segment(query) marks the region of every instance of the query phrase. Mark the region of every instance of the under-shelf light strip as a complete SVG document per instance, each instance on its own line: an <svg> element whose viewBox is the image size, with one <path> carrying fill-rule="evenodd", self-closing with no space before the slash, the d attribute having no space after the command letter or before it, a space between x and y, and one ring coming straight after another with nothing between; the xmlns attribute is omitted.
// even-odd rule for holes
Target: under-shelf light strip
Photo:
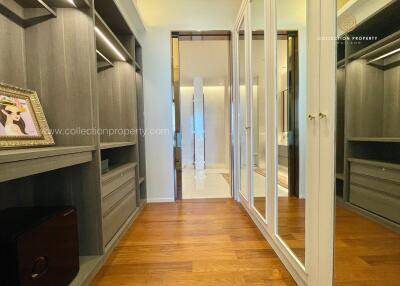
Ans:
<svg viewBox="0 0 400 286"><path fill-rule="evenodd" d="M68 2L76 8L77 8L76 4L75 4L74 0L67 0Z"/></svg>
<svg viewBox="0 0 400 286"><path fill-rule="evenodd" d="M118 50L110 41L98 27L95 27L95 30L97 34L101 37L114 52L122 61L126 61L125 57L121 54Z"/></svg>
<svg viewBox="0 0 400 286"><path fill-rule="evenodd" d="M385 58L396 53L400 52L400 48L399 48L395 50L394 50L383 55L374 59L370 60L369 63Z"/></svg>
<svg viewBox="0 0 400 286"><path fill-rule="evenodd" d="M98 50L96 48L96 53L100 55L103 59L111 65L113 65L111 61Z"/></svg>

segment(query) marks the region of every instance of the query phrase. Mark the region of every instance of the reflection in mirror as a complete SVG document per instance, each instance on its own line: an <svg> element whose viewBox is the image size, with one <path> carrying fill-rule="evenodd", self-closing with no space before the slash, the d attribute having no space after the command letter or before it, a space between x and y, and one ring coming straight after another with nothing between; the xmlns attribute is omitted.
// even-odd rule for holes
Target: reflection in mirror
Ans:
<svg viewBox="0 0 400 286"><path fill-rule="evenodd" d="M252 82L253 86L252 91L252 125L253 147L253 205L259 214L265 219L266 217L266 197L265 158L266 160L265 147L266 130L265 123L265 91L264 87L265 75L264 36L264 0L254 0L251 2L252 40Z"/></svg>
<svg viewBox="0 0 400 286"><path fill-rule="evenodd" d="M301 164L304 160L303 153L299 151L304 149L305 132L304 128L305 108L307 100L306 95L306 18L306 0L279 0L277 4L277 17L278 33L277 40L277 87L276 102L277 146L278 157L276 198L277 206L277 234L304 265L305 261L305 205L306 191L304 187L305 171Z"/></svg>
<svg viewBox="0 0 400 286"><path fill-rule="evenodd" d="M239 29L238 42L238 67L239 75L238 73L239 83L239 139L240 161L240 193L245 197L243 198L248 199L247 166L247 134L248 130L247 111L247 95L246 91L245 60L245 30L244 21L243 19Z"/></svg>
<svg viewBox="0 0 400 286"><path fill-rule="evenodd" d="M358 1L357 5L345 5L344 1L338 1L337 32L337 54L336 89L337 93L336 152L336 204L334 285L399 285L400 281L400 115L400 23L399 19L400 9L400 1L379 0L371 1ZM363 40L352 41L356 37Z"/></svg>

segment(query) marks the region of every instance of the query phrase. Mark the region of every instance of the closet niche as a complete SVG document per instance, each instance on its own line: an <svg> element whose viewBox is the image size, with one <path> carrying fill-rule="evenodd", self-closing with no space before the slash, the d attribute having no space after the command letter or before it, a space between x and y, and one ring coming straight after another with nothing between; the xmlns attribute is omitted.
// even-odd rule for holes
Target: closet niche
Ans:
<svg viewBox="0 0 400 286"><path fill-rule="evenodd" d="M346 68L347 75L346 80L345 91L349 98L349 122L348 131L350 140L365 139L373 140L373 139L390 141L400 138L400 64L400 54L395 54L386 58L379 60L375 60L370 57L357 59L349 63Z"/></svg>
<svg viewBox="0 0 400 286"><path fill-rule="evenodd" d="M400 74L400 23L397 16L400 11L400 1L395 1L365 20L352 31L342 36L342 40L338 42L337 93L337 103L336 190L338 202L386 226L396 230L400 230Z"/></svg>

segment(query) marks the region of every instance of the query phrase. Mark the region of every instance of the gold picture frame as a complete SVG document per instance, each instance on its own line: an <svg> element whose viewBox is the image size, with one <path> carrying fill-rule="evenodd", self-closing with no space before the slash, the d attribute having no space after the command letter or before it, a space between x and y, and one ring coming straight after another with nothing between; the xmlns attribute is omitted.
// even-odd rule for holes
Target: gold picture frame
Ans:
<svg viewBox="0 0 400 286"><path fill-rule="evenodd" d="M3 83L0 83L0 148L10 148L53 145L55 144L48 125L36 92L34 91L17 87Z"/></svg>

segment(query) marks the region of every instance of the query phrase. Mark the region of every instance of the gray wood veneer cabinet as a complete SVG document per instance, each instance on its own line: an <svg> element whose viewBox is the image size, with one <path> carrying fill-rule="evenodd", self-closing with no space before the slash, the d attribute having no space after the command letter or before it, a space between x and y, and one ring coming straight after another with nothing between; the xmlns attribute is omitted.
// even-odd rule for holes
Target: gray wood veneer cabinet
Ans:
<svg viewBox="0 0 400 286"><path fill-rule="evenodd" d="M353 209L394 229L400 230L400 53L389 53L396 50L400 47L400 24L394 11L400 11L400 4L395 2L367 20L348 35L348 39L339 43L338 48L338 55L343 56L338 63L337 74L337 111L336 184L338 201ZM366 30L370 34L379 35L378 40L374 42L363 42L351 40L353 36L363 36Z"/></svg>
<svg viewBox="0 0 400 286"><path fill-rule="evenodd" d="M141 47L114 0L75 0L76 7L71 6L67 1L46 1L48 6L33 0L0 0L0 81L9 84L37 91L50 128L61 130L63 134L54 135L56 145L48 147L0 150L0 209L17 206L75 205L78 210L78 218L81 270L71 285L85 285L93 277L121 236L137 215L146 201L144 158L144 138L139 138L135 132L138 127L144 128ZM123 60L104 41L95 27L113 43L126 60ZM101 174L101 160L108 160L111 171Z"/></svg>

